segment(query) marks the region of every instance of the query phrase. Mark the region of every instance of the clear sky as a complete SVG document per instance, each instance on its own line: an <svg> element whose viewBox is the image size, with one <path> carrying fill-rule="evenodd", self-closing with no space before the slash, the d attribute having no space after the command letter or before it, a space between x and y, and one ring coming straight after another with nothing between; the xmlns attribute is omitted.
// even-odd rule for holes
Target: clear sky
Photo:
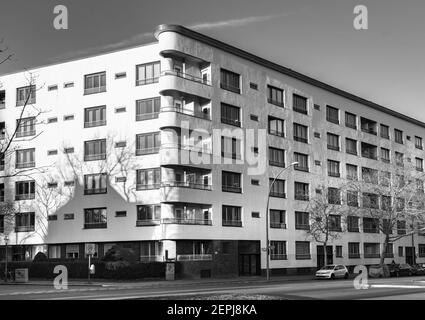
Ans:
<svg viewBox="0 0 425 320"><path fill-rule="evenodd" d="M93 54L136 44L154 41L152 32L157 25L164 23L181 24L280 64L388 107L425 122L425 61L425 0L417 0L249 0L113 0L0 0L0 37L15 55L15 61L0 66L0 74L30 67ZM366 5L369 12L369 30L356 31L353 27L354 7L360 4ZM69 17L69 30L55 30L53 26L53 7L60 4L67 6Z"/></svg>

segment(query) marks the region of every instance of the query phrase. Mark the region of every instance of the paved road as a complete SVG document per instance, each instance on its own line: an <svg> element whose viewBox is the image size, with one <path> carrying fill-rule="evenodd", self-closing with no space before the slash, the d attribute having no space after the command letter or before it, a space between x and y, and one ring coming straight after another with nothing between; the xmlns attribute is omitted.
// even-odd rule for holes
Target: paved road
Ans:
<svg viewBox="0 0 425 320"><path fill-rule="evenodd" d="M288 300L299 299L404 299L425 299L425 277L408 277L404 278L377 279L369 280L370 289L364 290L356 290L353 285L353 280L324 280L282 281L273 281L269 283L262 281L253 281L245 280L229 282L207 283L188 283L180 282L175 285L165 284L160 284L148 286L140 284L116 284L92 286L70 286L68 290L56 290L50 285L8 285L0 286L0 299L41 299L58 300L87 299L109 300L120 299L185 299L195 297L222 294L259 294L273 296Z"/></svg>

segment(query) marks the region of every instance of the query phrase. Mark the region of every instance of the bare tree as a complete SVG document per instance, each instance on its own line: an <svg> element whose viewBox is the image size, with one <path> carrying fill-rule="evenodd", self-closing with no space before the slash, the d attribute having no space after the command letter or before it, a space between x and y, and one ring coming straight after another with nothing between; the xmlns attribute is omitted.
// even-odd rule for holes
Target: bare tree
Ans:
<svg viewBox="0 0 425 320"><path fill-rule="evenodd" d="M309 214L310 223L309 227L306 231L307 235L315 241L323 246L324 254L324 264L327 265L327 245L337 239L340 238L345 229L343 222L348 211L342 201L341 192L347 188L343 185L336 187L330 187L327 185L323 184L316 188L316 195L310 200L306 210Z"/></svg>
<svg viewBox="0 0 425 320"><path fill-rule="evenodd" d="M356 210L362 218L369 218L369 226L363 224L363 228L370 228L370 232L382 233L384 238L380 260L380 264L383 265L387 254L387 249L390 244L404 237L418 232L420 227L425 220L425 197L423 183L424 185L424 174L418 171L410 165L399 164L386 167L387 171L380 171L366 168L362 168L362 181L350 184L352 191L357 193L362 200L362 206ZM411 230L407 233L406 221L414 221L417 223L412 225ZM398 228L396 234L393 233L394 228Z"/></svg>

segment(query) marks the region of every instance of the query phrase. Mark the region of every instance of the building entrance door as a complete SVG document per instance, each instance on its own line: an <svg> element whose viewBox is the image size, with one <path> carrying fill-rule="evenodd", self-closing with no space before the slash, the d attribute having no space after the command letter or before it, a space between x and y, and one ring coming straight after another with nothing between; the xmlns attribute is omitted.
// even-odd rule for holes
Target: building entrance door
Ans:
<svg viewBox="0 0 425 320"><path fill-rule="evenodd" d="M242 276L252 276L259 275L260 273L260 255L258 254L240 254L239 257L239 275Z"/></svg>
<svg viewBox="0 0 425 320"><path fill-rule="evenodd" d="M410 264L410 265L414 264L415 247L405 247L405 255L406 263Z"/></svg>
<svg viewBox="0 0 425 320"><path fill-rule="evenodd" d="M317 268L319 269L325 265L324 256L324 252L323 247L322 245L318 245L317 248ZM333 264L333 248L332 246L328 246L326 247L327 251L327 260L326 264Z"/></svg>

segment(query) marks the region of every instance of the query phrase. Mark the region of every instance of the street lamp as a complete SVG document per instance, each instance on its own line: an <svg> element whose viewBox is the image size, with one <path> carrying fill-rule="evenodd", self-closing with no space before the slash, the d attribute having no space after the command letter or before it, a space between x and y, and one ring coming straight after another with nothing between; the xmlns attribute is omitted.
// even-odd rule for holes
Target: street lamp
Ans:
<svg viewBox="0 0 425 320"><path fill-rule="evenodd" d="M282 169L272 181L269 187L266 209L266 278L268 282L270 275L269 261L270 256L269 225L269 206L270 194L274 184L277 178L285 171L289 168L295 165L299 164L299 162L293 162L288 166Z"/></svg>
<svg viewBox="0 0 425 320"><path fill-rule="evenodd" d="M5 247L5 282L7 282L8 268L8 241L9 239L7 233L4 237Z"/></svg>

